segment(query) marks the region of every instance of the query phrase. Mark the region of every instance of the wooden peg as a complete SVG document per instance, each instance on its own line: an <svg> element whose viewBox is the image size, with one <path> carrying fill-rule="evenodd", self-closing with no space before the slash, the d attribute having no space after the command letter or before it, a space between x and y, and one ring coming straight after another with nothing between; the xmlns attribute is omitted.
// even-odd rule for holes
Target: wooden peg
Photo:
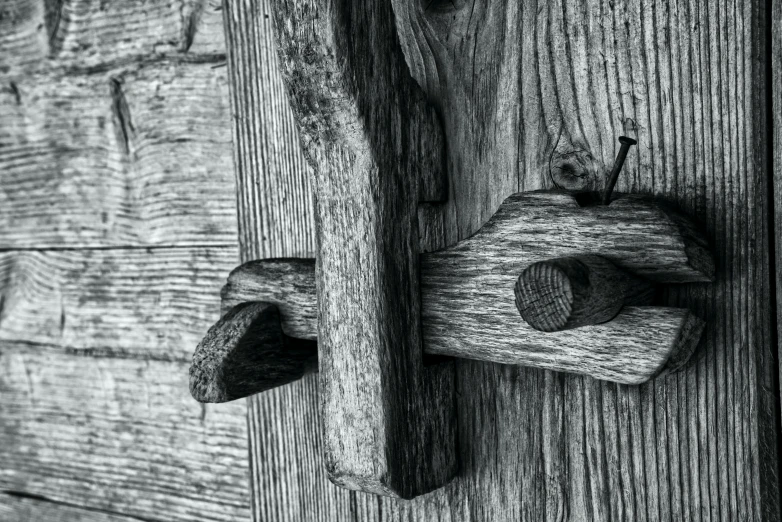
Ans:
<svg viewBox="0 0 782 522"><path fill-rule="evenodd" d="M601 256L586 255L553 259L534 263L525 269L519 277L515 286L516 305L521 315L529 325L539 331L552 332L608 322L618 315L624 306L651 304L655 289L648 281L632 276Z"/></svg>
<svg viewBox="0 0 782 522"><path fill-rule="evenodd" d="M317 342L288 337L282 331L279 311L275 305L262 302L248 302L236 306L229 311L211 328L196 349L190 371L190 393L199 402L225 402L264 391L298 379L317 369Z"/></svg>

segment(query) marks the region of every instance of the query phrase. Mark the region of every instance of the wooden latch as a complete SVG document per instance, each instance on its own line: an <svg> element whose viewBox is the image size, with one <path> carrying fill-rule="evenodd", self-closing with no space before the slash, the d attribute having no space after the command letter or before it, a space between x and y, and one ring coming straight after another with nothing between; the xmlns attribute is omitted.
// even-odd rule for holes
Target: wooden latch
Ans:
<svg viewBox="0 0 782 522"><path fill-rule="evenodd" d="M288 382L318 367L325 465L331 480L340 486L408 499L447 484L457 471L454 356L579 373L626 384L637 384L684 364L696 345L704 323L685 309L652 306L649 283L709 282L714 270L705 242L688 219L663 205L634 196L623 196L606 205L593 205L584 197L566 193L534 192L511 195L475 235L441 251L419 253L418 202L487 197L486 184L475 194L447 188L444 165L461 165L458 153L444 162L445 140L438 120L413 81L401 51L395 18L406 19L409 5L395 1L395 16L388 1L352 2L275 2L278 52L304 154L312 168L316 200L317 260L260 260L235 269L223 291L224 317L212 328L197 349L191 369L191 392L198 401L229 401ZM457 103L441 114L446 138L475 131L476 147L470 152L487 160L498 147L517 147L517 141L484 144L483 119L472 128L453 126L454 109L478 118L483 114L468 104ZM465 91L458 74L415 75L433 101L441 88L454 95ZM485 166L462 175L489 182L496 171ZM399 32L420 35L416 28L402 26ZM448 65L446 55L432 65ZM470 78L483 78L470 67Z"/></svg>
<svg viewBox="0 0 782 522"><path fill-rule="evenodd" d="M311 259L277 259L249 262L233 271L222 293L224 315L198 346L191 369L191 394L201 402L223 402L251 395L296 380L320 366L324 413L335 423L324 423L333 430L332 443L344 451L332 457L331 477L340 484L377 493L410 497L437 486L433 481L407 482L411 472L395 483L391 463L378 463L375 451L410 450L385 447L380 435L393 430L394 423L422 422L420 450L434 451L452 436L454 420L444 414L422 419L423 408L450 407L453 391L450 363L437 359L427 366L425 355L450 356L578 373L624 384L638 384L684 366L697 345L705 323L685 309L653 306L654 284L706 282L713 280L714 266L705 241L690 220L662 203L631 195L620 196L608 206L583 202L589 198L560 192L534 192L511 195L479 233L446 250L420 255L420 320L404 310L380 306L405 295L414 282L382 281L389 294L380 301L367 280L382 279L385 271L363 274L360 239L354 249L345 248L347 241L323 241L340 247L340 259L327 277L321 268L320 290L332 299L321 299L320 314L335 318L328 325L318 324L316 262ZM419 393L418 416L396 410L392 390L400 394ZM417 340L420 323L423 350L405 358L405 335ZM451 454L437 475L443 480L456 469ZM335 462L351 451L350 475ZM446 432L427 432L426 421L435 421ZM418 469L419 476L432 478L431 470ZM351 446L345 445L345 434L352 432ZM332 338L325 353L323 337ZM343 256L355 257L351 266Z"/></svg>

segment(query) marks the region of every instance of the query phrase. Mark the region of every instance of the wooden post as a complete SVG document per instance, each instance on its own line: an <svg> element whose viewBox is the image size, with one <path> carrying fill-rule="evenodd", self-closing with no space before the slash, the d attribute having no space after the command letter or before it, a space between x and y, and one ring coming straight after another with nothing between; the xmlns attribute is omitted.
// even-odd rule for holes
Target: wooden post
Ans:
<svg viewBox="0 0 782 522"><path fill-rule="evenodd" d="M434 128L424 109L423 97L407 73L396 35L390 1L277 1L275 12L283 76L291 93L293 112L299 124L304 152L315 172L316 202L319 369L326 467L332 481L345 487L407 499L444 485L456 472L453 363L424 366L421 339L417 212L420 175L441 159L442 140L423 140L420 131ZM420 193L428 200L442 192L430 181Z"/></svg>

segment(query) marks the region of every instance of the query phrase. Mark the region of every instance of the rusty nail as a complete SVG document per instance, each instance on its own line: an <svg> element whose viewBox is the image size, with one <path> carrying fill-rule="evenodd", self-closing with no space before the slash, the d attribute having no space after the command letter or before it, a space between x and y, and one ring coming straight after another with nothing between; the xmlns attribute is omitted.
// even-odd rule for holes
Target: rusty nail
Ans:
<svg viewBox="0 0 782 522"><path fill-rule="evenodd" d="M619 139L621 146L618 154L603 195L603 204L607 206L610 202L611 196L627 156L629 150L633 145L637 144L637 141L631 138L622 135Z"/></svg>

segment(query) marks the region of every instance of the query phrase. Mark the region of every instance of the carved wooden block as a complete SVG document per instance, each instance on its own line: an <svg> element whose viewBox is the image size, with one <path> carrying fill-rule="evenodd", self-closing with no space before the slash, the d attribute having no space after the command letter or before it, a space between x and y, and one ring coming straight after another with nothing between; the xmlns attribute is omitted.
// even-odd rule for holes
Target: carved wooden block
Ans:
<svg viewBox="0 0 782 522"><path fill-rule="evenodd" d="M432 353L573 372L626 384L640 384L664 371L670 358L681 359L680 351L691 352L697 344L704 323L687 310L661 307L626 307L609 323L549 333L536 330L523 321L511 295L522 272L533 263L566 256L600 255L628 272L655 282L676 283L711 281L714 273L713 263L704 240L688 219L663 205L635 196L625 196L613 201L610 206L594 205L582 207L573 195L555 192L518 193L506 199L492 218L473 236L446 250L424 255L422 259L422 307L425 347Z"/></svg>

